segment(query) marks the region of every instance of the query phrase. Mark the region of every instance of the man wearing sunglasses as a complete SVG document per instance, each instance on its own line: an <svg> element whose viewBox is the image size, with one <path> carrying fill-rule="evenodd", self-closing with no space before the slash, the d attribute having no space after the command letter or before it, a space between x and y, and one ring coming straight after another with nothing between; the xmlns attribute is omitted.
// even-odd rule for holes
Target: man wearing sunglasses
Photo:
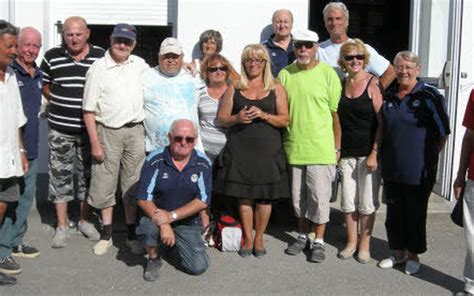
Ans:
<svg viewBox="0 0 474 296"><path fill-rule="evenodd" d="M198 137L196 125L192 121L185 119L179 119L172 122L168 135L169 145L163 148L156 150L149 154L142 169L137 194L138 204L145 214L141 219L137 231L138 236L146 248L149 258L144 273L144 279L148 281L156 281L159 277L159 270L162 265L161 257L163 252L171 251L173 247L179 258L180 266L185 272L195 275L201 274L206 271L209 265L209 258L201 234L201 227L198 213L206 208L210 203L212 178L210 161L204 154L194 149Z"/></svg>
<svg viewBox="0 0 474 296"><path fill-rule="evenodd" d="M200 77L195 77L183 67L183 60L184 54L181 43L175 38L170 37L161 42L159 53L159 65L146 71L143 75L145 111L146 117L144 122L145 130L145 141L146 151L150 152L156 149L166 147L169 143L167 134L171 124L175 119L186 118L198 125L198 103L201 92L206 92L206 86ZM196 148L204 152L203 147L200 139L197 139Z"/></svg>
<svg viewBox="0 0 474 296"><path fill-rule="evenodd" d="M87 73L83 103L84 119L90 139L93 160L91 172L91 183L87 201L93 207L101 210L103 226L99 241L94 247L93 252L97 255L104 255L112 244L112 216L117 184L119 179L125 211L125 217L128 233L126 242L132 253L137 254L143 253L143 249L136 239L135 231L136 217L136 200L134 194L136 184L139 180L140 170L145 157L144 140L144 128L142 123L145 117L141 77L142 73L149 68L143 59L131 54L136 45L137 31L133 25L121 23L115 26L110 37L111 46L106 52L104 57L96 61Z"/></svg>
<svg viewBox="0 0 474 296"><path fill-rule="evenodd" d="M339 52L342 45L345 41L349 40L347 33L349 22L349 11L343 2L330 2L323 10L323 14L326 28L330 36L330 39L320 43L320 49L318 52L318 59L327 63L335 68L341 80L345 75L338 64ZM386 88L390 85L395 78L395 72L393 67L388 60L382 56L372 47L366 44L366 47L370 55L370 59L366 70L379 77L383 87Z"/></svg>
<svg viewBox="0 0 474 296"><path fill-rule="evenodd" d="M285 254L294 255L301 253L308 246L311 250L307 260L311 262L323 262L325 258L324 236L326 224L329 220L329 203L332 192L332 181L335 175L335 165L340 155L340 127L337 112L337 108L341 92L341 84L336 72L331 66L316 59L316 54L318 50L318 34L312 31L306 30L293 33L296 62L284 68L279 74L279 78L287 92L290 117L290 123L284 138L284 145L292 176L292 196L294 212L298 220L299 237L285 250Z"/></svg>

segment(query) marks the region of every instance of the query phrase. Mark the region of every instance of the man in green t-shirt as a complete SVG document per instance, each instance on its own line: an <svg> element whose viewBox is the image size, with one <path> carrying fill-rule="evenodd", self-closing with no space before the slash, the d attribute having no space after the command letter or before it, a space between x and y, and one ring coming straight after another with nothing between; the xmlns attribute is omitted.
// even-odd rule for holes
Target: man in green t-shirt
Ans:
<svg viewBox="0 0 474 296"><path fill-rule="evenodd" d="M299 238L284 251L290 255L295 255L301 252L309 245L311 250L308 260L312 262L323 262L325 258L324 238L325 226L329 219L329 202L332 192L331 186L335 173L335 166L340 154L340 126L337 114L337 108L341 92L341 84L337 74L331 66L317 60L316 55L318 48L318 34L312 31L306 30L294 33L294 49L296 57L296 62L284 68L279 74L279 78L287 92L290 116L290 123L284 139L284 146L291 169L292 181L292 197L294 210L298 220Z"/></svg>

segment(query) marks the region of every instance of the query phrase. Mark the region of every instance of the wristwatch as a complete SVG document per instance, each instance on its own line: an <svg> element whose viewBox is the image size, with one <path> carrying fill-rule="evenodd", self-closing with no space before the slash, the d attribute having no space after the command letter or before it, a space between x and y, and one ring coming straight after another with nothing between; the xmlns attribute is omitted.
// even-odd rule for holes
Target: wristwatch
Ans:
<svg viewBox="0 0 474 296"><path fill-rule="evenodd" d="M178 217L177 213L175 211L171 211L171 214L172 222L176 221Z"/></svg>

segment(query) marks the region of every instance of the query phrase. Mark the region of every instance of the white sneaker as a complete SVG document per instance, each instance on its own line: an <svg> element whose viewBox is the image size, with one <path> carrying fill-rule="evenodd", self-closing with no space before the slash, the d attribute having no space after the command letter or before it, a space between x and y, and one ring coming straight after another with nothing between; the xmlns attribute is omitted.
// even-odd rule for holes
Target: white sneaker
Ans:
<svg viewBox="0 0 474 296"><path fill-rule="evenodd" d="M419 262L411 260L408 260L406 264L405 271L406 274L408 275L412 275L416 274L420 271L420 267L421 265Z"/></svg>
<svg viewBox="0 0 474 296"><path fill-rule="evenodd" d="M93 224L86 221L80 222L82 221L79 221L77 229L87 238L92 241L99 241L100 239L100 234L97 230Z"/></svg>
<svg viewBox="0 0 474 296"><path fill-rule="evenodd" d="M112 245L112 239L108 239L110 240L101 240L94 246L93 251L95 255L104 255Z"/></svg>
<svg viewBox="0 0 474 296"><path fill-rule="evenodd" d="M394 256L390 256L389 258L384 259L378 263L378 267L385 269L391 268L397 265L399 265L405 263L406 260L404 256L403 258L397 260Z"/></svg>
<svg viewBox="0 0 474 296"><path fill-rule="evenodd" d="M55 234L53 237L51 245L52 248L62 248L66 246L66 241L70 236L70 232L69 228L66 227L66 228L58 226L56 229Z"/></svg>

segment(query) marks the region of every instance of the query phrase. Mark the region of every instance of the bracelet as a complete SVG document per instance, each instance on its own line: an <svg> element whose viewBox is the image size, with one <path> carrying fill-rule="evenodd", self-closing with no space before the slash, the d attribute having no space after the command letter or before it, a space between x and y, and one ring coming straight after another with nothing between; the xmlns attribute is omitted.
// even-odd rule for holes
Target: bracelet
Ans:
<svg viewBox="0 0 474 296"><path fill-rule="evenodd" d="M26 155L27 151L27 150L23 148L21 148L19 149L20 153L25 153Z"/></svg>
<svg viewBox="0 0 474 296"><path fill-rule="evenodd" d="M335 151L336 153L340 153L341 152L341 148L336 148Z"/></svg>

